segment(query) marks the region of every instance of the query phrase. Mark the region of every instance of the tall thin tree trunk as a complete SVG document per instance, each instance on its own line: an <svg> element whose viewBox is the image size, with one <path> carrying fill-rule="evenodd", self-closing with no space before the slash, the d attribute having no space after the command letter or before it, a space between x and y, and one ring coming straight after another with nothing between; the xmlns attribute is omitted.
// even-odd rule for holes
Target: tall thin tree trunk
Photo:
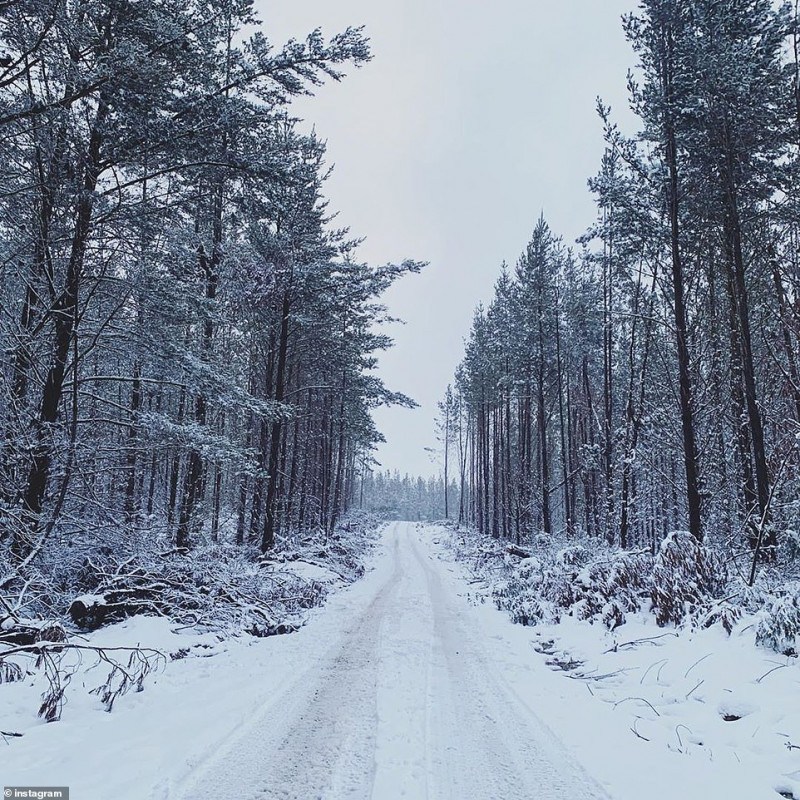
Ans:
<svg viewBox="0 0 800 800"><path fill-rule="evenodd" d="M669 216L674 315L678 363L680 404L689 528L690 533L700 542L703 538L699 460L696 440L695 419L688 338L688 320L684 276L680 239L680 184L678 170L678 155L673 116L676 99L674 93L672 73L673 65L673 32L668 28L665 32L665 52L662 62L664 99L668 107L664 119L665 155L668 171L667 199Z"/></svg>
<svg viewBox="0 0 800 800"><path fill-rule="evenodd" d="M102 129L108 113L107 103L101 98L89 138L82 191L78 203L70 254L63 289L54 306L52 315L55 331L51 364L45 379L29 474L23 500L23 509L28 530L32 535L39 529L41 512L56 446L53 436L53 427L57 420L62 394L67 361L78 320L78 302L81 280L91 229L95 192L101 168ZM31 543L23 543L18 536L12 541L12 550L16 556L23 558ZM77 363L73 380L78 381Z"/></svg>
<svg viewBox="0 0 800 800"><path fill-rule="evenodd" d="M281 437L283 427L281 415L276 417L272 424L268 470L268 481L265 508L265 519L261 545L262 552L268 552L274 545L277 524L276 519L276 492L278 484L278 467ZM278 403L282 403L284 399L284 383L288 349L289 333L289 323L291 308L291 285L284 290L281 311L281 321L278 348L278 358L276 371L274 400Z"/></svg>
<svg viewBox="0 0 800 800"><path fill-rule="evenodd" d="M571 514L570 481L571 468L569 462L569 454L565 415L568 421L569 409L565 409L564 387L560 327L559 293L557 288L555 315L555 333L557 364L558 394L562 472L563 488L564 518L566 534L571 536L574 532Z"/></svg>
<svg viewBox="0 0 800 800"><path fill-rule="evenodd" d="M205 474L205 465L202 453L197 447L193 447L190 451L176 536L176 547L180 550L186 550L190 545L190 534L195 508L201 497ZM198 260L201 271L205 279L205 298L210 307L215 302L217 293L222 242L222 218L224 191L222 185L218 185L213 192L214 203L213 212L213 249L210 259L201 245L198 251ZM206 312L203 329L201 360L206 363L210 362L213 347L214 323L210 308ZM195 422L200 429L206 428L207 420L207 399L202 388L195 399Z"/></svg>

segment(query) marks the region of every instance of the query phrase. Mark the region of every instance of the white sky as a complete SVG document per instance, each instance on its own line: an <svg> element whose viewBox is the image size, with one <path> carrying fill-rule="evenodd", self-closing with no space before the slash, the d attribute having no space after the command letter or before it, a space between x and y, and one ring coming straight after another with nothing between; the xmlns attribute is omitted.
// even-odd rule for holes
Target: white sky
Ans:
<svg viewBox="0 0 800 800"><path fill-rule="evenodd" d="M385 296L391 312L407 322L390 329L397 345L381 357L380 373L390 388L410 395L422 406L417 410L381 409L375 419L388 441L376 454L384 467L425 476L439 470L423 448L435 446L434 421L436 406L461 359L475 306L490 299L502 260L515 264L542 210L555 233L572 242L593 221L594 209L585 181L597 171L603 148L601 126L594 109L597 95L612 106L620 120L627 122L626 73L636 60L621 31L620 15L635 8L635 0L364 0L256 0L267 36L278 45L291 36L299 38L320 25L328 36L350 25L365 25L375 55L372 62L293 107L328 143L328 161L336 166L326 190L339 225L349 226L354 235L367 237L359 256L373 265L410 258L431 262L421 275L406 277Z"/></svg>

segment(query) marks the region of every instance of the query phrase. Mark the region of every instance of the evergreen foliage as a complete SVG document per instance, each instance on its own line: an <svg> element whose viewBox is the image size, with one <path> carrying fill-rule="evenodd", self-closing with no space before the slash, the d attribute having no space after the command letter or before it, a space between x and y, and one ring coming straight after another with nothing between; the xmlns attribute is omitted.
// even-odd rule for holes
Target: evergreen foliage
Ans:
<svg viewBox="0 0 800 800"><path fill-rule="evenodd" d="M468 480L461 493L462 518L485 534L527 545L540 532L586 537L655 555L670 532L686 529L698 543L707 541L743 562L753 584L757 564L789 558L797 519L800 406L798 359L798 255L797 174L800 152L796 55L800 23L788 7L763 0L641 0L638 11L624 18L624 27L639 62L629 81L631 103L642 124L634 136L626 136L614 124L610 109L598 103L607 148L597 175L588 182L597 204L597 218L575 248L567 248L541 218L513 270L503 265L491 304L477 310L456 380L454 401Z"/></svg>
<svg viewBox="0 0 800 800"><path fill-rule="evenodd" d="M334 228L322 191L327 172L323 142L302 132L288 110L291 100L371 59L364 31L352 27L328 39L316 29L306 39L275 47L256 18L251 0L53 3L15 0L0 13L0 265L0 591L15 594L47 574L59 582L26 595L25 603L52 602L67 588L80 592L127 563L125 592L162 569L198 589L193 575L206 554L181 566L173 560L218 544L266 554L315 530L331 535L353 504L358 469L380 439L369 413L377 405L413 402L386 388L374 373L375 354L392 343L376 330L386 311L378 298L397 278L422 266L414 261L377 267L360 263L348 231ZM159 589L160 603L183 607Z"/></svg>

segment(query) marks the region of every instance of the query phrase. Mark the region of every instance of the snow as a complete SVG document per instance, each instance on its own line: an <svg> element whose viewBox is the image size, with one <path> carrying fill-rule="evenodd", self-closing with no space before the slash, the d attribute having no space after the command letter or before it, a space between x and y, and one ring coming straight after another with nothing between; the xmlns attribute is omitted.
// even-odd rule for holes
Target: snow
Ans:
<svg viewBox="0 0 800 800"><path fill-rule="evenodd" d="M1 687L5 704L2 727L26 732L0 751L0 771L6 784L70 785L74 795L89 800L161 800L222 795L236 785L238 797L394 797L529 798L560 800L564 797L601 798L607 796L570 758L563 746L538 719L514 699L488 662L495 643L476 636L469 619L472 609L442 581L443 564L427 552L425 539L412 525L391 525L373 567L361 581L335 593L304 629L290 636L220 641L213 635L173 630L163 618L139 618L96 632L91 642L108 646L138 643L175 653L190 647L190 655L170 663L138 693L120 697L111 713L104 712L96 696L86 692L106 678L102 667L82 672L68 689L69 702L61 722L45 725L34 718L41 685L33 680Z"/></svg>
<svg viewBox="0 0 800 800"><path fill-rule="evenodd" d="M161 618L138 617L91 634L90 643L110 647L140 644L180 656L146 679L144 692L124 694L108 714L91 689L103 683L109 670L88 655L69 686L62 721L45 725L35 715L43 686L39 677L0 686L0 730L25 732L0 747L0 774L5 785L66 785L82 800L192 800L235 793L240 798L323 798L523 800L635 800L776 800L778 790L800 797L800 750L789 748L800 744L800 671L796 660L755 647L751 619L740 622L730 638L719 627L693 632L657 628L647 616L634 617L615 632L566 617L560 624L528 628L514 624L483 597L488 594L440 543L446 534L435 527L399 523L389 526L364 579L334 592L298 634L257 639L246 636L230 639L175 626Z"/></svg>
<svg viewBox="0 0 800 800"><path fill-rule="evenodd" d="M301 683L328 635L332 637L345 616L341 603L368 586L367 580L336 595L312 626L293 635L258 639L247 636L222 641L214 634L198 634L191 629L177 630L164 618L138 617L97 631L89 637L91 644L106 647L140 645L176 655L188 648L189 656L168 662L161 672L146 680L143 693L125 695L116 702L112 713L106 713L97 697L88 691L105 681L109 669L89 664L71 684L62 721L45 725L35 717L43 684L36 679L0 687L3 706L1 729L24 732L24 738L10 740L7 747L0 746L0 772L6 785L69 785L74 796L91 800L112 796L124 800L172 796L173 787L187 777L231 736L242 734L263 705L271 706L289 687Z"/></svg>
<svg viewBox="0 0 800 800"><path fill-rule="evenodd" d="M442 564L428 551L424 538L413 525L397 523L386 534L383 553L366 579L351 592L337 596L339 614L331 605L302 632L316 635L308 642L312 664L292 688L253 716L248 734L238 738L167 796L189 799L223 794L234 782L254 796L269 798L405 798L446 797L482 800L489 798L560 800L565 797L606 798L604 791L574 763L562 745L530 711L520 706L494 672L489 661L493 642L476 635L469 621L470 606L442 581Z"/></svg>
<svg viewBox="0 0 800 800"><path fill-rule="evenodd" d="M565 616L560 623L533 627L509 626L507 615L487 600L491 588L477 583L464 564L457 564L455 584L477 604L473 610L486 636L496 636L498 657L515 682L515 688L560 737L571 744L578 759L620 800L646 797L650 800L740 800L776 800L781 792L800 797L800 698L800 665L797 660L754 645L755 616L743 617L729 637L719 625L703 630L659 628L648 614L633 615L616 631ZM439 558L450 561L451 550L439 546ZM431 535L443 544L449 533L442 530ZM521 666L526 649L530 653L527 668Z"/></svg>
<svg viewBox="0 0 800 800"><path fill-rule="evenodd" d="M79 602L88 607L106 604L106 599L103 595L91 594L82 594L74 599L74 602Z"/></svg>
<svg viewBox="0 0 800 800"><path fill-rule="evenodd" d="M297 560L280 564L280 572L288 572L299 578L309 581L315 581L327 585L334 584L341 580L340 576L326 566L303 560Z"/></svg>

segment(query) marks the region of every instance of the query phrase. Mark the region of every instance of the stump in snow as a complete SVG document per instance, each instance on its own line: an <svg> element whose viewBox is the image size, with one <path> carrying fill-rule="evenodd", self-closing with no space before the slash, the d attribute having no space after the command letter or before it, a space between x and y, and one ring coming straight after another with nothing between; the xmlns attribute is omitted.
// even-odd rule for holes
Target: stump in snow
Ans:
<svg viewBox="0 0 800 800"><path fill-rule="evenodd" d="M86 630L95 630L105 624L110 610L105 595L83 595L73 600L69 608L69 615L73 622L79 627Z"/></svg>
<svg viewBox="0 0 800 800"><path fill-rule="evenodd" d="M64 642L68 638L64 629L58 622L51 621L17 620L8 617L0 621L0 644L17 647L25 647L42 642Z"/></svg>

